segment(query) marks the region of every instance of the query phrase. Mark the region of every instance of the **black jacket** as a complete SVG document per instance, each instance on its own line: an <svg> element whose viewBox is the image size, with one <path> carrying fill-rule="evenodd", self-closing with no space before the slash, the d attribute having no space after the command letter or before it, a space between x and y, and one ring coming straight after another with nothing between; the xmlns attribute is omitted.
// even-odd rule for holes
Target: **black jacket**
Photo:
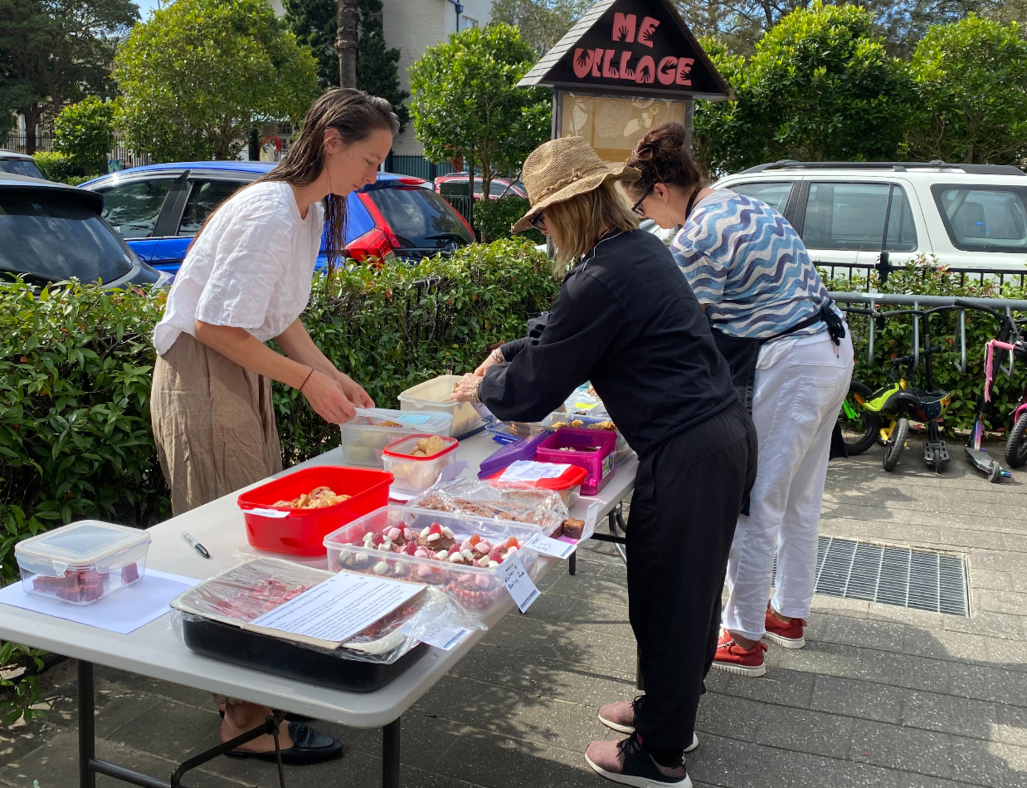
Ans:
<svg viewBox="0 0 1027 788"><path fill-rule="evenodd" d="M485 406L503 421L538 421L549 415L583 382L590 381L630 446L642 456L661 442L709 418L737 401L727 364L717 350L702 309L665 245L652 234L639 231L607 235L567 275L544 330L501 347L508 363L489 368L478 392Z"/></svg>

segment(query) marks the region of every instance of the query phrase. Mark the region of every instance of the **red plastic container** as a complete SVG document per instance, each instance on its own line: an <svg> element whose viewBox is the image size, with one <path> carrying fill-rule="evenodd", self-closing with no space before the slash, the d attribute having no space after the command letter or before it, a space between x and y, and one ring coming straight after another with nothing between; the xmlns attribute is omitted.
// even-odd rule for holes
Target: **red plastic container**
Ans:
<svg viewBox="0 0 1027 788"><path fill-rule="evenodd" d="M538 446L536 460L542 462L570 464L583 468L587 471L587 476L581 490L581 495L594 495L606 485L615 468L617 436L614 432L564 427L559 429Z"/></svg>
<svg viewBox="0 0 1027 788"><path fill-rule="evenodd" d="M324 538L333 531L364 515L388 504L389 488L393 480L392 473L375 470L330 466L318 466L298 470L247 491L238 497L238 505L244 512L248 540L251 546L259 550L303 556L325 556ZM345 501L332 506L316 509L295 509L273 506L279 500L291 500L320 486L328 486L335 494L352 496ZM262 514L260 510L284 511L285 517Z"/></svg>

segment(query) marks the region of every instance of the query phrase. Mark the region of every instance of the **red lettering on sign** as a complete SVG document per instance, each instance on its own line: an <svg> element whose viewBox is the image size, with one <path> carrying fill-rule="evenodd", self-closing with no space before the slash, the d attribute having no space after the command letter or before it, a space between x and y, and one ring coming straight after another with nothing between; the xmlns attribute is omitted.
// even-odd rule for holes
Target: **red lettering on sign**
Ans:
<svg viewBox="0 0 1027 788"><path fill-rule="evenodd" d="M626 50L622 51L619 66L619 70L620 78L633 81L636 75L629 65L631 57L631 52Z"/></svg>
<svg viewBox="0 0 1027 788"><path fill-rule="evenodd" d="M675 81L678 59L673 56L667 56L662 59L657 69L657 77L662 85L670 85Z"/></svg>
<svg viewBox="0 0 1027 788"><path fill-rule="evenodd" d="M617 12L614 17L612 41L617 42L623 41L627 43L633 43L635 38L636 24L636 14L624 14Z"/></svg>
<svg viewBox="0 0 1027 788"><path fill-rule="evenodd" d="M641 58L635 70L635 82L638 84L649 84L654 82L656 68L654 60L651 56L646 55Z"/></svg>
<svg viewBox="0 0 1027 788"><path fill-rule="evenodd" d="M684 86L691 86L691 80L687 78L694 63L694 58L679 58L676 70L676 84Z"/></svg>
<svg viewBox="0 0 1027 788"><path fill-rule="evenodd" d="M603 61L602 74L605 79L618 79L620 75L615 65L611 67L613 58L616 54L616 51L612 49L607 49L605 52Z"/></svg>
<svg viewBox="0 0 1027 788"><path fill-rule="evenodd" d="M660 21L651 17L645 17L638 31L638 42L650 48L654 47L653 37L654 31L659 26Z"/></svg>
<svg viewBox="0 0 1027 788"><path fill-rule="evenodd" d="M592 50L577 48L574 53L573 64L573 68L575 75L578 79L582 79L587 76L592 67L594 56Z"/></svg>
<svg viewBox="0 0 1027 788"><path fill-rule="evenodd" d="M593 56L591 76L597 78L601 76L600 70L602 59L604 52L604 48L600 48L593 50Z"/></svg>

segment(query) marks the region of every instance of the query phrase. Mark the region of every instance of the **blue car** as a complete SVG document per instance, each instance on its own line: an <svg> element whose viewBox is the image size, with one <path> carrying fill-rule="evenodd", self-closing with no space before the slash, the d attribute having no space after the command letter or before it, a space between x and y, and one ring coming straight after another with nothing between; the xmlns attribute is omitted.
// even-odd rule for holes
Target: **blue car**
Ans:
<svg viewBox="0 0 1027 788"><path fill-rule="evenodd" d="M103 216L141 259L159 271L173 275L181 265L191 240L211 213L234 192L273 168L275 163L236 161L204 161L141 166L103 176L83 184L81 188L104 195ZM375 183L349 195L347 205L348 216L346 242L348 255L357 260L381 259L391 255L413 261L457 248L475 240L467 221L422 179L380 172ZM327 264L323 244L318 266Z"/></svg>

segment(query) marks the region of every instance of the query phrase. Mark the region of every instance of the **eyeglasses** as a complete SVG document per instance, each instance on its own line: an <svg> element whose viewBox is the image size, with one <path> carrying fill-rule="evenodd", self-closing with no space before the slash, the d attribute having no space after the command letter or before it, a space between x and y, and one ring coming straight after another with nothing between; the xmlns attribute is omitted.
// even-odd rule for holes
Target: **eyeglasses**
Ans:
<svg viewBox="0 0 1027 788"><path fill-rule="evenodd" d="M645 200L653 191L654 186L651 186L645 193L632 207L632 211L641 218L646 218L646 213L642 205Z"/></svg>
<svg viewBox="0 0 1027 788"><path fill-rule="evenodd" d="M537 215L530 220L530 224L537 230L544 233L546 228L545 216L544 211L540 211Z"/></svg>

